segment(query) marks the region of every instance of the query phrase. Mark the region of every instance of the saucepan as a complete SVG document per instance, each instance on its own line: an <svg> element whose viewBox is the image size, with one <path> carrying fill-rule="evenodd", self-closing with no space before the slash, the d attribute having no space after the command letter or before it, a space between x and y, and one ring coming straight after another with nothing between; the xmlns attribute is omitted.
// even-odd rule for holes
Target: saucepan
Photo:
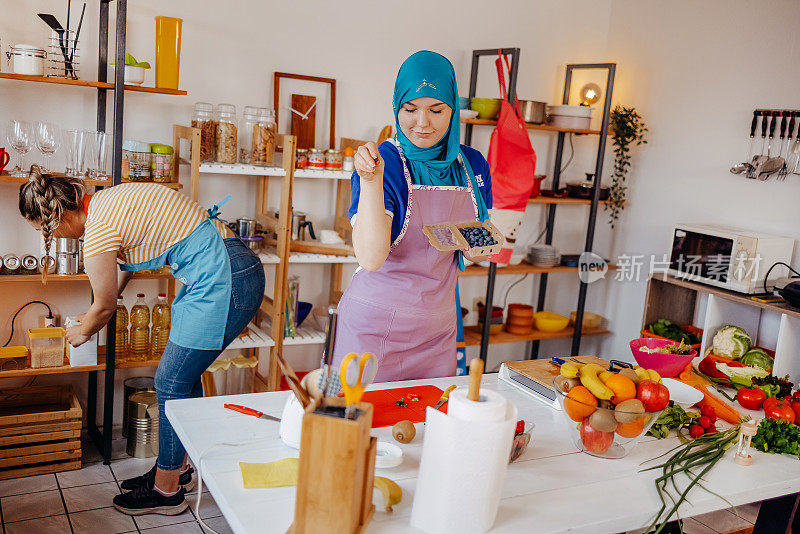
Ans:
<svg viewBox="0 0 800 534"><path fill-rule="evenodd" d="M546 122L546 103L537 101L527 100L519 100L520 108L523 120L528 123L537 124L542 124Z"/></svg>

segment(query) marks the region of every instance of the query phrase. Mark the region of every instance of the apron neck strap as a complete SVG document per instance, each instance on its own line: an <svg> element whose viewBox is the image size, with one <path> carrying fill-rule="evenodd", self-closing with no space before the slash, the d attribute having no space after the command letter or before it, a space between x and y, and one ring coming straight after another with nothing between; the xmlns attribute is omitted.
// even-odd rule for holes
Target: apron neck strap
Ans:
<svg viewBox="0 0 800 534"><path fill-rule="evenodd" d="M230 200L232 196L228 195L219 203L213 205L211 208L207 210L210 219L217 219L220 212L220 208Z"/></svg>

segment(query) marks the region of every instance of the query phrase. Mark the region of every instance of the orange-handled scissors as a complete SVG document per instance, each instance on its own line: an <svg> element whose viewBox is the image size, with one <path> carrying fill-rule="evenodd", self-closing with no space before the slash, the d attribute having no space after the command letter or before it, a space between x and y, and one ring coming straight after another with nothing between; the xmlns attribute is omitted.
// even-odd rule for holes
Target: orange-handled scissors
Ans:
<svg viewBox="0 0 800 534"><path fill-rule="evenodd" d="M361 399L367 386L374 380L378 368L377 360L372 353L366 353L361 356L351 352L343 361L340 370L340 378L345 397L345 401L348 406L358 403Z"/></svg>

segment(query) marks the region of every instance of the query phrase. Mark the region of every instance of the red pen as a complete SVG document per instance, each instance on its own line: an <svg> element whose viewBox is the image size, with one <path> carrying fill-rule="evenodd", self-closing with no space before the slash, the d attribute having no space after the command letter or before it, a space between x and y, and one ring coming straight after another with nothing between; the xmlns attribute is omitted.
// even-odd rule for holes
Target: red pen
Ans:
<svg viewBox="0 0 800 534"><path fill-rule="evenodd" d="M239 412L243 414L276 421L280 422L282 419L269 415L265 414L257 410L247 407L239 405L231 404L224 404L224 408Z"/></svg>

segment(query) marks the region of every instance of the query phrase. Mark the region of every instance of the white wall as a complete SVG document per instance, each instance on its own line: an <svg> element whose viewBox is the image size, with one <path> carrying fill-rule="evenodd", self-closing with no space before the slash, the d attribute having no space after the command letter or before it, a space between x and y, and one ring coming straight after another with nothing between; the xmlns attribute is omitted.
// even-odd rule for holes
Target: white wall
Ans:
<svg viewBox="0 0 800 534"><path fill-rule="evenodd" d="M181 87L189 91L187 98L127 93L125 137L169 143L172 123L188 123L194 101L266 106L272 106L272 72L283 71L337 78L337 136L373 139L383 125L392 123L391 94L397 67L412 51L428 48L445 54L455 65L462 95L467 93L471 49L518 46L522 49L518 88L520 98L560 101L565 63L614 61L619 64L613 102L636 106L649 124L649 143L635 152L629 203L615 232L608 228L606 214L599 217L595 251L607 257L623 253L665 253L670 228L677 221L716 221L798 236L797 179L756 183L728 174L727 167L745 157L750 112L756 107L797 107L795 81L800 49L793 24L800 16L800 5L790 0L752 3L743 0L665 3L615 0L569 2L509 0L489 4L475 0L403 3L342 1L261 2L254 0L233 2L141 0L129 3L127 47L140 60L154 61L154 15L180 16L184 18ZM95 120L95 95L91 90L3 81L0 85L0 119L52 120L65 128L92 128ZM586 338L581 350L626 358L628 341L639 330L644 294L644 280L637 283L608 281L591 285L587 309L608 316L614 334L602 340ZM63 314L80 313L88 303L88 285L6 285L0 288L0 338L8 336L11 313L31 297L44 298ZM54 11L63 20L62 2L19 0L0 22L0 42L45 44L49 31L34 13ZM224 209L226 219L252 214L255 183L247 177L203 176L200 199L207 206L230 192L234 198ZM6 231L0 233L0 252L35 252L38 248L37 234L17 216L15 186L0 183L0 208L5 212ZM295 207L312 213L316 226L330 226L333 184L299 181L295 188ZM561 207L557 216L556 243L564 252L579 252L584 242L587 207ZM89 0L81 45L83 76L94 78L98 0ZM551 276L548 309L567 314L575 308L577 276ZM303 278L302 297L320 304L328 293L325 267L292 267ZM563 179L577 179L594 167L594 138L575 138L577 155ZM537 172L551 175L555 136L538 132L531 137L538 156ZM494 66L488 58L481 63L480 96L498 96ZM501 359L523 359L528 347L517 344L491 347L490 369ZM287 356L301 369L315 365L320 347L287 349ZM514 288L508 301L535 301L538 278L532 275ZM541 232L544 208L533 206L525 218L523 234L532 238ZM462 297L465 307L484 291L484 280L472 278L463 281ZM568 340L542 342L542 355L568 352ZM476 129L474 146L486 152L490 130ZM125 295L129 305L136 287L154 295L156 283L139 283ZM498 278L498 299L513 277ZM33 321L38 309L21 315L21 324ZM83 389L85 378L69 377ZM154 83L151 70L145 83ZM606 153L607 168L613 155Z"/></svg>

